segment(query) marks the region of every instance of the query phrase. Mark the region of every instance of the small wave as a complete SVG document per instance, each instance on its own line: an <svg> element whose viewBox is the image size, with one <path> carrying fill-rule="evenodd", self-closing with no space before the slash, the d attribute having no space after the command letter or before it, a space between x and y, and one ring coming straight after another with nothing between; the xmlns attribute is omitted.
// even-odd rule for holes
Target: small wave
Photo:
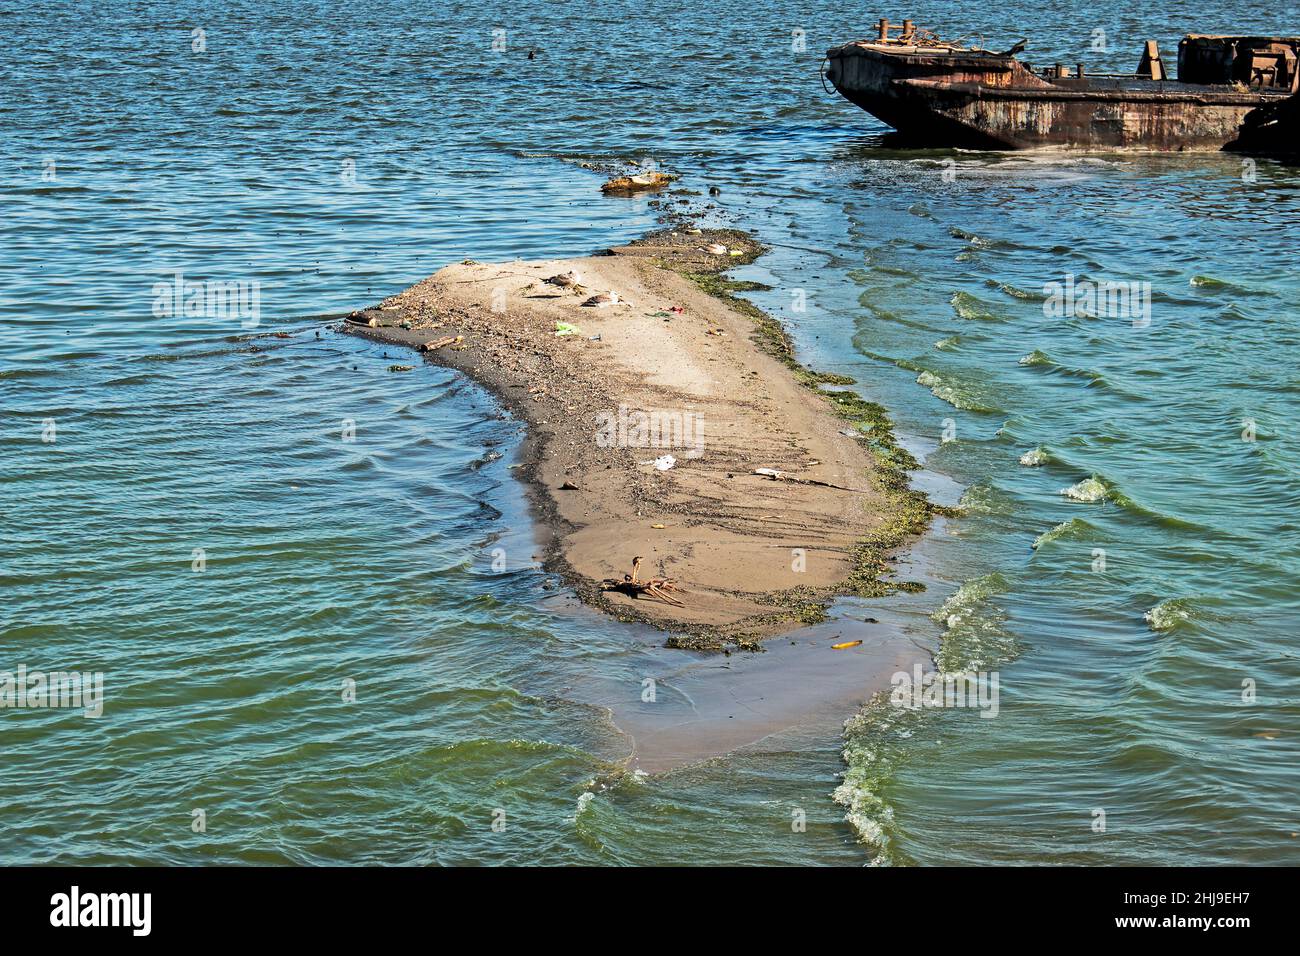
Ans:
<svg viewBox="0 0 1300 956"><path fill-rule="evenodd" d="M1000 410L981 401L967 390L947 379L941 377L930 371L926 370L920 372L916 380L918 384L928 387L936 397L960 410L990 413L995 413Z"/></svg>
<svg viewBox="0 0 1300 956"><path fill-rule="evenodd" d="M1240 295L1253 296L1265 295L1269 293L1230 281L1210 276L1196 275L1191 278L1188 284L1194 288L1215 291L1225 291Z"/></svg>
<svg viewBox="0 0 1300 956"><path fill-rule="evenodd" d="M1076 517L1059 524L1050 530L1038 536L1032 544L1032 548L1036 551L1045 545L1062 540L1077 540L1093 534L1096 530L1094 526L1080 518Z"/></svg>
<svg viewBox="0 0 1300 956"><path fill-rule="evenodd" d="M949 234L953 237L961 240L976 248L994 248L1007 247L1009 243L996 239L990 239L957 227L950 227Z"/></svg>
<svg viewBox="0 0 1300 956"><path fill-rule="evenodd" d="M578 798L577 804L572 821L576 823L588 810L596 795L591 791L584 791Z"/></svg>
<svg viewBox="0 0 1300 956"><path fill-rule="evenodd" d="M841 752L847 768L840 785L832 792L832 799L846 810L844 820L855 830L858 839L872 854L871 865L889 865L897 862L892 846L892 837L895 825L893 809L885 796L908 750L901 742L913 736L910 728L925 718L926 711L902 710L891 705L888 693L878 693L844 724L845 749Z"/></svg>
<svg viewBox="0 0 1300 956"><path fill-rule="evenodd" d="M0 369L0 379L16 379L39 378L51 374L48 369L26 368L21 368Z"/></svg>
<svg viewBox="0 0 1300 956"><path fill-rule="evenodd" d="M965 581L931 615L932 619L950 629L958 625L973 609L977 608L994 595L1004 592L1007 588L1007 582L1000 574L993 573Z"/></svg>
<svg viewBox="0 0 1300 956"><path fill-rule="evenodd" d="M1060 494L1072 500L1087 503L1108 502L1129 514L1165 527L1204 533L1207 528L1197 522L1186 518L1164 512L1134 500L1116 483L1099 474L1095 473L1067 488L1060 489ZM1068 460L1063 460L1054 454L1048 460L1064 465L1072 465Z"/></svg>
<svg viewBox="0 0 1300 956"><path fill-rule="evenodd" d="M989 304L984 302L977 297L965 291L958 291L952 295L950 302L956 315L964 320L1001 322L1005 321L1006 317L995 312Z"/></svg>
<svg viewBox="0 0 1300 956"><path fill-rule="evenodd" d="M1018 360L1018 364L1022 366L1045 366L1054 365L1055 363L1048 355L1040 350L1035 349L1034 351L1022 357Z"/></svg>
<svg viewBox="0 0 1300 956"><path fill-rule="evenodd" d="M1044 448L1040 446L1026 452L1019 457L1019 464L1028 467L1036 467L1046 465L1050 460L1050 453Z"/></svg>
<svg viewBox="0 0 1300 956"><path fill-rule="evenodd" d="M993 599L1009 590L1009 581L996 572L965 581L932 613L931 618L945 627L945 633L934 659L941 673L952 674L992 669L1015 658L1018 653L1018 645L1014 637L1005 627L1006 615Z"/></svg>
<svg viewBox="0 0 1300 956"><path fill-rule="evenodd" d="M1012 511L1015 502L1004 492L989 484L978 483L970 486L962 494L958 504L962 511L975 514L1006 515Z"/></svg>
<svg viewBox="0 0 1300 956"><path fill-rule="evenodd" d="M989 279L985 284L989 287L997 290L1012 298L1019 300L1027 300L1042 301L1046 298L1042 294L1024 290L1005 282Z"/></svg>
<svg viewBox="0 0 1300 956"><path fill-rule="evenodd" d="M859 297L859 303L876 319L927 331L940 331L921 321L905 317L898 313L882 307L875 302L873 293L869 290Z"/></svg>
<svg viewBox="0 0 1300 956"><path fill-rule="evenodd" d="M1186 599L1168 599L1159 603L1144 614L1144 619L1152 631L1162 632L1172 630L1192 618L1190 602Z"/></svg>
<svg viewBox="0 0 1300 956"><path fill-rule="evenodd" d="M1110 489L1104 481L1094 475L1066 488L1060 489L1060 494L1073 500L1089 503L1104 501L1110 495Z"/></svg>
<svg viewBox="0 0 1300 956"><path fill-rule="evenodd" d="M1090 386L1111 387L1101 373L1094 370L1065 365L1040 349L1036 349L1017 360L1019 365L1027 367L1040 368L1057 375L1071 378L1082 379L1088 382Z"/></svg>
<svg viewBox="0 0 1300 956"><path fill-rule="evenodd" d="M908 743L942 712L936 710L900 708L891 704L889 692L878 693L844 725L845 748L842 753L847 769L831 797L846 810L844 819L871 853L873 866L908 862L895 846L895 812L887 797L899 772L914 749ZM991 599L1008 589L1008 581L995 573L964 582L932 616L947 629L935 661L942 674L954 674L987 669L1013 659L1018 648L1014 639L1002 626L1004 615Z"/></svg>
<svg viewBox="0 0 1300 956"><path fill-rule="evenodd" d="M131 375L118 378L104 382L102 387L124 387L147 384L153 380L152 376L148 375Z"/></svg>

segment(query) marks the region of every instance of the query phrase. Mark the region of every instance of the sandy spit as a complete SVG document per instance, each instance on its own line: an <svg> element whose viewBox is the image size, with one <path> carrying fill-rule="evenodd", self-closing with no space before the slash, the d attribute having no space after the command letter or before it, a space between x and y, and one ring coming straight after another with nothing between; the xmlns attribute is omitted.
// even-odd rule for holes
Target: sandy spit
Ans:
<svg viewBox="0 0 1300 956"><path fill-rule="evenodd" d="M849 579L862 564L861 542L881 537L898 510L869 445L763 341L753 315L745 314L682 273L713 274L759 255L759 245L739 232L665 233L599 255L537 262L457 263L347 320L346 330L381 341L421 349L426 359L461 370L493 392L529 425L521 476L528 482L535 512L550 535L546 568L561 574L584 600L625 620L644 621L671 632L669 645L701 648L756 647L758 641L813 621L829 597L850 591ZM634 556L643 558L639 576L671 579L679 606L654 596L601 589L631 571ZM801 481L771 480L754 472L772 468ZM548 284L547 278L575 274L578 285ZM611 292L618 301L584 305Z"/></svg>

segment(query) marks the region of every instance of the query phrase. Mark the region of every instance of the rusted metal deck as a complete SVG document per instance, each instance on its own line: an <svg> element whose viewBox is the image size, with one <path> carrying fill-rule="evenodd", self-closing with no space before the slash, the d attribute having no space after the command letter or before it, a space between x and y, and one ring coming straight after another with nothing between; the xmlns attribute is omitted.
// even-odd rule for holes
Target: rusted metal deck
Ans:
<svg viewBox="0 0 1300 956"><path fill-rule="evenodd" d="M881 21L881 38L854 42L829 50L825 76L842 95L917 144L990 149L1065 147L1092 149L1219 150L1237 141L1249 113L1285 101L1300 84L1296 55L1300 39L1187 37L1179 47L1179 80L1168 80L1155 43L1148 42L1138 75L1097 75L1060 65L1038 73L1017 57L1024 43L1003 54L946 44L904 22L901 37L891 37L888 21Z"/></svg>

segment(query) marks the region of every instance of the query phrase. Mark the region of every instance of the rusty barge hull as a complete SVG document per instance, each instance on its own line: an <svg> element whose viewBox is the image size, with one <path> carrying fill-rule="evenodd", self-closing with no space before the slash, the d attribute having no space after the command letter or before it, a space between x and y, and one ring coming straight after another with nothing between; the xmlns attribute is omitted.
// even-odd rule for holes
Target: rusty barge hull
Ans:
<svg viewBox="0 0 1300 956"><path fill-rule="evenodd" d="M890 126L916 145L1008 150L1059 147L1096 150L1129 149L1172 151L1223 149L1237 140L1247 115L1261 107L1285 100L1290 92L1148 79L1135 76L1084 76L1044 78L1012 56L976 51L910 49L864 41L829 50L826 76L841 95Z"/></svg>

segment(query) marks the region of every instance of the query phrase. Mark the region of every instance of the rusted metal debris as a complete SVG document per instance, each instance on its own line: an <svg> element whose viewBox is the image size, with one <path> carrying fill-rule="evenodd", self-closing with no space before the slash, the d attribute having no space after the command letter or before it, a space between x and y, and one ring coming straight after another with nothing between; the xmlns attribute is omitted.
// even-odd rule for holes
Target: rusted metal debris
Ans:
<svg viewBox="0 0 1300 956"><path fill-rule="evenodd" d="M942 41L905 19L901 28L881 19L877 36L828 50L824 75L839 93L916 144L989 149L1018 149L1049 146L1175 150L1218 150L1237 143L1248 114L1300 92L1300 37L1187 35L1179 44L1177 78L1171 81L1157 44L1147 40L1136 74L1101 74L1059 63L1038 72L1018 58L1027 40L1002 53Z"/></svg>
<svg viewBox="0 0 1300 956"><path fill-rule="evenodd" d="M600 586L601 591L616 591L635 598L645 595L651 596L677 607L685 607L682 601L665 592L682 590L669 578L651 578L645 581L639 580L639 570L643 557L633 557L631 574L624 574L622 579L605 579Z"/></svg>

